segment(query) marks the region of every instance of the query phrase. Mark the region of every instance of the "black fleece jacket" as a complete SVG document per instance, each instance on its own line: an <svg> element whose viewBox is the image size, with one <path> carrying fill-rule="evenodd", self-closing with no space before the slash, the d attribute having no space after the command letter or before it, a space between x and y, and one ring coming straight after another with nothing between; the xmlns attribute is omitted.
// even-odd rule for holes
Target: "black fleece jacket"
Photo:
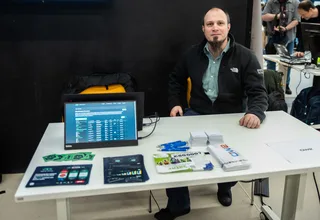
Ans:
<svg viewBox="0 0 320 220"><path fill-rule="evenodd" d="M190 103L190 108L201 114L239 113L243 112L255 114L259 118L262 123L265 117L264 111L268 108L268 102L267 95L263 80L263 72L257 59L252 51L235 42L234 37L229 33L230 46L229 50L223 55L220 66L218 76L218 96L213 103L204 92L202 81L203 76L208 66L208 58L204 53L203 48L207 42L205 38L200 44L191 47L176 66L169 77L169 88L168 92L169 98L169 107L170 111L174 106L183 106L183 101L180 97L187 97L181 93L186 91L185 89L187 78L190 77L192 84Z"/></svg>

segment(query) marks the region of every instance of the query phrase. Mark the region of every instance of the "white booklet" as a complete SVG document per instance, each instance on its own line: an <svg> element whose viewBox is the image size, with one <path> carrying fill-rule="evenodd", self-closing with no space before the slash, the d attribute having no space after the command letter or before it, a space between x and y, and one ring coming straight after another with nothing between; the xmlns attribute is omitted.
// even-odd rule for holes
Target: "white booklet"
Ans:
<svg viewBox="0 0 320 220"><path fill-rule="evenodd" d="M307 139L302 139L290 141L268 143L266 144L276 152L281 155L289 162L293 164L319 164L320 148L320 138L311 138Z"/></svg>
<svg viewBox="0 0 320 220"><path fill-rule="evenodd" d="M226 144L214 144L212 145L208 145L208 147L207 148L211 155L217 159L222 166L223 170L226 171L235 171L240 170L249 169L251 165L251 163L238 152L231 148Z"/></svg>
<svg viewBox="0 0 320 220"><path fill-rule="evenodd" d="M166 153L162 152L162 153L155 154L153 155L155 164L157 169L158 173L163 173L184 172L201 171L212 170L213 168L213 164L206 157L204 153L205 152L176 152L172 153L170 152Z"/></svg>

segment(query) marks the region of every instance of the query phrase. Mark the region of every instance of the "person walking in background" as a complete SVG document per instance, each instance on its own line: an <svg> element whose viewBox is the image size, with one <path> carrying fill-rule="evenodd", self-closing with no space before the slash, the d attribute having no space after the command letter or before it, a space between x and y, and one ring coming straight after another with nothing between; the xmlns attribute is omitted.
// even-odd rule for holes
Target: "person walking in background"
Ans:
<svg viewBox="0 0 320 220"><path fill-rule="evenodd" d="M298 13L298 7L299 3L298 0L269 0L266 5L262 13L262 20L267 22L267 28L268 42L266 46L266 54L277 54L273 43L281 44L286 46L290 54L292 54L294 49L294 41L296 37L296 27L300 21L300 17ZM286 87L285 94L293 94L289 87L290 81L290 76L291 68L288 68ZM275 70L277 68L275 62L267 61L267 69Z"/></svg>

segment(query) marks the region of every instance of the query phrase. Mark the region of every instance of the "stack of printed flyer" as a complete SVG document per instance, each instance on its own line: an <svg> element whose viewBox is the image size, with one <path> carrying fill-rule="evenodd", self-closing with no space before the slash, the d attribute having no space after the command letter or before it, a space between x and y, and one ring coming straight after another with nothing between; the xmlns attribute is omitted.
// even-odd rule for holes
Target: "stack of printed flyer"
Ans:
<svg viewBox="0 0 320 220"><path fill-rule="evenodd" d="M170 152L166 153L163 152L156 154L153 155L156 166L158 173L166 173L181 172L202 171L211 170L213 169L213 165L203 152L176 152L172 153Z"/></svg>
<svg viewBox="0 0 320 220"><path fill-rule="evenodd" d="M240 170L249 169L251 165L251 163L238 152L231 148L226 144L214 144L212 145L208 145L208 147L207 148L211 155L217 159L220 163L221 164L224 171L235 171Z"/></svg>
<svg viewBox="0 0 320 220"><path fill-rule="evenodd" d="M208 141L208 137L206 133L203 131L196 131L194 132L190 132L190 136L189 141L191 147L199 147L197 146L201 147L206 146Z"/></svg>

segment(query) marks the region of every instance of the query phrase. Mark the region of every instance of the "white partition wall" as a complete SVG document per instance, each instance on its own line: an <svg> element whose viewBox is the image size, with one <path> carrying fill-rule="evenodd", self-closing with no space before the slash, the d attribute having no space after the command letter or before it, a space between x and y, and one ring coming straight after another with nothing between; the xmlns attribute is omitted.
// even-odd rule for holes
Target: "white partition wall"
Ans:
<svg viewBox="0 0 320 220"><path fill-rule="evenodd" d="M252 16L252 20L251 39L251 48L255 53L259 61L261 66L263 67L263 56L262 37L262 29L261 10L261 1L259 0L253 0Z"/></svg>

